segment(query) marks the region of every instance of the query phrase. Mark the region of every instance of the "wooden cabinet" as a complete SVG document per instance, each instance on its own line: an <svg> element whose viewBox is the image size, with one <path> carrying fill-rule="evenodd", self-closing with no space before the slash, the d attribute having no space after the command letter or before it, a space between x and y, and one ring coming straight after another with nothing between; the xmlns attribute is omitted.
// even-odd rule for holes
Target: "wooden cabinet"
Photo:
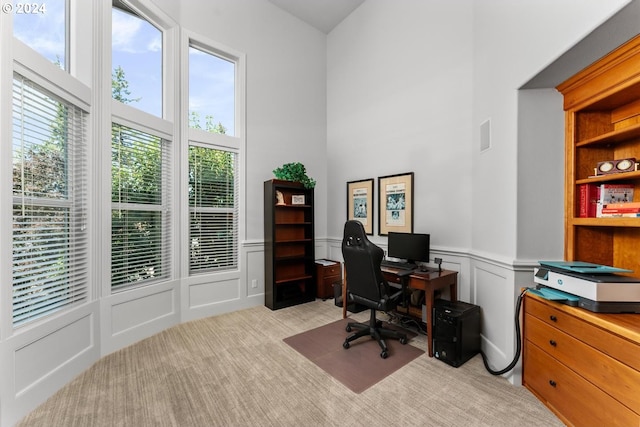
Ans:
<svg viewBox="0 0 640 427"><path fill-rule="evenodd" d="M265 294L265 305L273 310L315 300L316 295L315 274L314 207L314 189L305 189L300 183L280 180L269 180L264 183Z"/></svg>
<svg viewBox="0 0 640 427"><path fill-rule="evenodd" d="M640 161L640 36L631 40L556 87L564 96L565 126L565 259L569 261L584 261L629 269L635 271L629 275L640 276L640 217L581 217L581 187L590 184L598 187L604 184L629 184L634 187L633 201L640 201L640 171L636 170L606 174L596 173L597 163L630 158ZM523 335L523 384L542 401L566 424L580 426L604 425L605 426L640 426L640 314L600 314L543 299L527 293L524 298Z"/></svg>
<svg viewBox="0 0 640 427"><path fill-rule="evenodd" d="M341 263L337 261L325 260L320 260L320 262L316 262L316 278L317 298L326 299L334 297L334 283L341 283L342 279L341 268Z"/></svg>
<svg viewBox="0 0 640 427"><path fill-rule="evenodd" d="M524 300L523 384L554 412L565 424L580 426L604 425L609 426L640 426L640 323L640 314L600 314L546 300L527 293Z"/></svg>
<svg viewBox="0 0 640 427"><path fill-rule="evenodd" d="M565 125L565 259L584 261L630 269L636 271L632 275L640 276L640 218L581 218L579 214L580 202L580 189L583 184L632 184L634 188L633 201L640 201L640 171L636 171L608 174L594 177L597 164L604 161L633 158L640 162L640 36L626 43L557 87L564 97Z"/></svg>

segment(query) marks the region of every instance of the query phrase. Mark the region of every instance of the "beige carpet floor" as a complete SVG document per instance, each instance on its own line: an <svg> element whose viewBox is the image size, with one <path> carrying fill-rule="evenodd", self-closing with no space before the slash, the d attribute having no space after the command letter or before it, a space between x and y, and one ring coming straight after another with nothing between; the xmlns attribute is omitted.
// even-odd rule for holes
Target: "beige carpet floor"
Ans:
<svg viewBox="0 0 640 427"><path fill-rule="evenodd" d="M102 358L22 420L19 426L370 426L563 426L561 422L525 388L513 386L504 379L487 373L478 355L457 369L423 354L363 392L356 394L284 342L284 338L341 319L341 310L330 301L317 301L272 312L263 306L181 324ZM425 335L418 335L408 343L424 349L426 345ZM368 312L352 315L357 321L367 320Z"/></svg>

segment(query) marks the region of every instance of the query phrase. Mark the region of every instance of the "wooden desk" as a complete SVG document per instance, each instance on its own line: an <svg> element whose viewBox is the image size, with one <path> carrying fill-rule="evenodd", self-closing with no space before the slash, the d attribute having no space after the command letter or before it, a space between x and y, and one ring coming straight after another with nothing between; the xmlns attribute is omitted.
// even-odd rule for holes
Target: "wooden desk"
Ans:
<svg viewBox="0 0 640 427"><path fill-rule="evenodd" d="M427 348L429 357L433 357L433 338L432 331L433 321L432 316L435 296L435 291L449 287L450 297L450 301L457 301L457 272L448 270L423 272L415 271L408 276L400 277L397 273L401 271L387 267L381 267L382 271L388 282L397 283L402 285L403 280L407 280L406 286L413 289L423 290L425 293L425 302L427 317ZM347 307L346 300L347 278L346 271L343 274L344 280L342 292L343 296L343 318L346 318Z"/></svg>

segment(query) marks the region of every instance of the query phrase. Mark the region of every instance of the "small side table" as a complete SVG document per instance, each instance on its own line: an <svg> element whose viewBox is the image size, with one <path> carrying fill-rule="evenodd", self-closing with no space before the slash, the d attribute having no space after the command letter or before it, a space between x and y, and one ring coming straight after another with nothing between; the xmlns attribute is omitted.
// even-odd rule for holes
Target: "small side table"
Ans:
<svg viewBox="0 0 640 427"><path fill-rule="evenodd" d="M323 259L319 260L316 260L316 278L317 298L320 298L324 300L334 297L334 289L333 284L342 280L341 263L337 261Z"/></svg>

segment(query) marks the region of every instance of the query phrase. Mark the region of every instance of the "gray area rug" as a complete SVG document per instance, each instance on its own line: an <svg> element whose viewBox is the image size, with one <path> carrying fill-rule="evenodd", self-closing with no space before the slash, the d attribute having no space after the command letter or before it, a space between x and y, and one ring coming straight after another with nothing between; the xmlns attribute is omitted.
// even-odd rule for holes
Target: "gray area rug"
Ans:
<svg viewBox="0 0 640 427"><path fill-rule="evenodd" d="M388 359L382 359L380 355L381 349L377 341L367 337L362 337L352 342L349 349L345 349L341 346L346 337L351 334L345 330L346 325L353 319L342 319L328 324L284 339L285 342L354 392L360 393L394 372L425 352L411 345L403 345L393 339L385 339L389 353ZM401 329L385 323L384 328ZM407 332L409 340L417 334Z"/></svg>

